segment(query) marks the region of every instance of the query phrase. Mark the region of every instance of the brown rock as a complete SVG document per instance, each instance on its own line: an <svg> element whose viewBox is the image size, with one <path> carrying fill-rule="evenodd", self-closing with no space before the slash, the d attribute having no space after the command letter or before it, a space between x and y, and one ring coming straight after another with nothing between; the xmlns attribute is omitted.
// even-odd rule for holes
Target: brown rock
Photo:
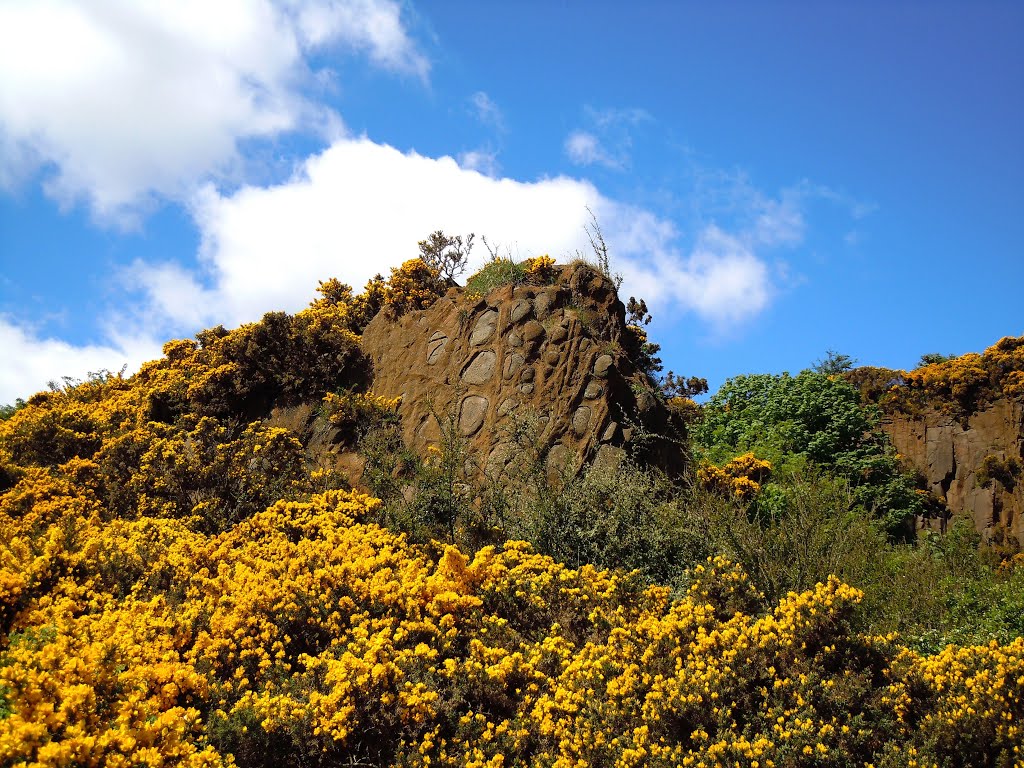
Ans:
<svg viewBox="0 0 1024 768"><path fill-rule="evenodd" d="M509 319L511 323L518 323L526 317L532 310L532 305L528 299L523 298L516 301L511 307L509 313Z"/></svg>
<svg viewBox="0 0 1024 768"><path fill-rule="evenodd" d="M506 357L503 374L504 378L509 379L513 378L525 363L525 359L520 353L512 353Z"/></svg>
<svg viewBox="0 0 1024 768"><path fill-rule="evenodd" d="M436 332L430 338L427 348L427 353L426 362L431 365L435 364L442 354L448 342L448 336L440 332Z"/></svg>
<svg viewBox="0 0 1024 768"><path fill-rule="evenodd" d="M574 413L572 419L572 428L577 437L581 437L586 434L590 424L591 416L591 408L587 406L580 406Z"/></svg>
<svg viewBox="0 0 1024 768"><path fill-rule="evenodd" d="M627 356L600 355L598 350L622 346L626 315L612 283L585 266L556 267L556 284L541 289L525 286L499 288L480 300L455 290L429 308L394 318L381 313L363 330L362 348L373 364L372 392L383 397L403 396L399 414L404 441L419 453L439 440L449 418L464 438L478 472L503 453L496 447L506 439L497 423L509 417L514 409L537 416L539 445L547 450L557 445L554 462L564 459L575 468L593 460L602 444L621 445L621 430L616 426L625 419L644 424L646 431L656 432L667 423L667 411L657 403L645 414L638 407L638 394L619 377L609 378L613 366L627 379L635 373ZM586 293L573 296L574 307L603 321L586 325L562 315L559 305L569 296L569 285L580 285ZM653 459L673 474L681 469L683 458L675 444ZM548 330L532 315L538 302L546 310ZM599 381L588 380L590 370ZM539 351L544 359L535 363Z"/></svg>
<svg viewBox="0 0 1024 768"><path fill-rule="evenodd" d="M970 517L979 533L987 540L1009 536L1024 544L1024 478L1011 490L994 481L985 489L978 484L977 473L986 457L1021 457L1024 452L1024 403L1000 398L961 423L943 413L929 409L920 415L895 414L881 424L894 447L924 478L929 491L944 501L952 515ZM917 520L917 526L945 529L946 519Z"/></svg>
<svg viewBox="0 0 1024 768"><path fill-rule="evenodd" d="M549 341L556 344L562 343L568 336L568 330L565 326L559 325L555 325L551 330L548 336Z"/></svg>

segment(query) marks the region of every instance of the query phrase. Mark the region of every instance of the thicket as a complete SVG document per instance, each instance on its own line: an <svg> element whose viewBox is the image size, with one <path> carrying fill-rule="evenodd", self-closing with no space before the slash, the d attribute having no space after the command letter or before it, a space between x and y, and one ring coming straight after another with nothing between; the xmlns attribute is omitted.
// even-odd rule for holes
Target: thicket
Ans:
<svg viewBox="0 0 1024 768"><path fill-rule="evenodd" d="M678 766L1021 765L1024 683L1024 556L996 558L965 525L909 544L891 543L885 495L865 494L865 477L888 478L869 412L850 409L850 386L824 375L736 380L703 408L704 474L681 486L630 458L552 472L529 415L512 423L513 462L476 471L455 428L444 430L437 450L422 458L402 444L392 402L367 392L368 370L356 336L378 311L399 313L427 305L448 288L439 271L418 258L371 282L360 296L336 280L321 283L321 298L295 316L274 313L233 331L217 328L165 345L164 356L131 377L104 374L33 396L0 423L0 764L85 765ZM380 499L347 489L346 477L308 451L303 435L267 423L273 407L311 403L344 444L363 451L366 479Z"/></svg>
<svg viewBox="0 0 1024 768"><path fill-rule="evenodd" d="M980 354L970 353L955 357L933 354L923 355L917 368L910 372L868 367L855 369L846 374L847 379L859 390L866 401L876 403L886 411L918 414L929 407L963 420L1001 397L1024 399L1024 336L1003 338Z"/></svg>
<svg viewBox="0 0 1024 768"><path fill-rule="evenodd" d="M700 420L693 430L698 458L711 467L750 451L778 468L794 462L804 462L845 480L852 490L853 500L865 514L877 520L891 538L906 538L912 531L910 524L914 517L935 513L935 501L916 487L916 479L901 467L878 425L878 414L870 405L863 405L856 389L840 376L806 370L795 376L766 374L740 376L727 381L703 406ZM762 503L770 503L770 496Z"/></svg>

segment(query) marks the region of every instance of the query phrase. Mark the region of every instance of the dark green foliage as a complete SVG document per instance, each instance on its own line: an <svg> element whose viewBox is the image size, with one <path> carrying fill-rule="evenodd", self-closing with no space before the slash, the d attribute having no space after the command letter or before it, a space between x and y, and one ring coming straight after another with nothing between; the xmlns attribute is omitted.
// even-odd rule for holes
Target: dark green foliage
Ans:
<svg viewBox="0 0 1024 768"><path fill-rule="evenodd" d="M937 364L947 362L955 358L955 355L947 355L939 353L926 353L921 356L916 367L922 367L928 365Z"/></svg>
<svg viewBox="0 0 1024 768"><path fill-rule="evenodd" d="M265 416L273 405L288 405L310 400L315 401L340 384L361 383L367 367L360 362L361 353L354 338L343 329L317 321L315 316L303 314L291 316L281 311L265 314L260 322L245 326L220 338L197 336L202 344L200 355L209 350L211 371L204 386L193 388L189 395L195 409L201 414L222 417L241 415L244 420Z"/></svg>
<svg viewBox="0 0 1024 768"><path fill-rule="evenodd" d="M928 511L924 498L915 490L913 478L902 472L878 426L875 412L861 405L858 393L845 379L805 370L796 376L764 374L741 376L728 380L703 408L703 419L694 431L695 440L707 458L719 462L745 451L752 451L779 464L795 458L805 459L849 481L857 503L883 522L884 528L894 537L905 535L907 522L915 515L925 515Z"/></svg>
<svg viewBox="0 0 1024 768"><path fill-rule="evenodd" d="M798 461L782 469L751 505L731 503L712 494L699 494L693 499L702 509L710 544L716 553L724 553L742 564L759 590L765 595L766 605L772 605L791 591L802 592L833 574L854 585L863 585L877 566L874 562L885 547L885 537L858 507L854 493L845 480L830 476Z"/></svg>
<svg viewBox="0 0 1024 768"><path fill-rule="evenodd" d="M681 376L677 376L670 370L660 384L661 391L666 398L680 397L685 398L690 398L705 394L710 390L706 378L694 377L685 378Z"/></svg>
<svg viewBox="0 0 1024 768"><path fill-rule="evenodd" d="M852 369L857 361L847 355L839 353L832 349L828 349L824 358L816 362L812 369L814 372L826 375L838 375L846 372Z"/></svg>
<svg viewBox="0 0 1024 768"><path fill-rule="evenodd" d="M1013 456L1003 458L993 455L989 455L984 458L976 473L976 480L979 486L985 488L990 487L993 481L999 482L1007 492L1012 493L1022 472L1022 465L1020 460Z"/></svg>
<svg viewBox="0 0 1024 768"><path fill-rule="evenodd" d="M23 398L17 398L15 402L16 403L0 406L0 421L8 419L12 416L19 410L25 407L27 403Z"/></svg>

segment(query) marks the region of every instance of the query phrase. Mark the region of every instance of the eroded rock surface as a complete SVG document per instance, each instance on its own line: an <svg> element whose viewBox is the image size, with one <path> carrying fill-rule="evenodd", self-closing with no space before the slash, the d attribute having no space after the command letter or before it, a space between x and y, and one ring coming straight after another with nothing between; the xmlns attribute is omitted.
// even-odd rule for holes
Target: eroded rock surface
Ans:
<svg viewBox="0 0 1024 768"><path fill-rule="evenodd" d="M515 420L529 420L534 426L534 439L548 451L548 469L552 476L595 459L600 447L603 461L624 453L633 430L622 430L621 424L643 424L645 433L669 433L669 415L642 373L638 372L624 351L625 312L612 283L585 264L559 268L553 286L502 286L481 299L454 289L427 309L409 313L395 320L381 313L364 331L361 345L374 364L373 392L381 396L402 398L399 413L406 442L421 453L440 438L439 418L455 425L486 472L497 474L521 453L510 437ZM673 474L682 470L684 456L679 444L665 441L649 458Z"/></svg>
<svg viewBox="0 0 1024 768"><path fill-rule="evenodd" d="M917 417L898 414L888 418L882 425L895 447L923 476L930 491L944 500L953 515L966 515L973 519L977 530L989 540L1009 535L1024 543L1024 476L1008 487L997 479L983 485L977 473L987 457L992 456L1001 461L1014 457L1021 461L1024 451L1024 404L1003 398L961 422L941 413L931 410ZM922 520L918 525L942 527L946 521Z"/></svg>

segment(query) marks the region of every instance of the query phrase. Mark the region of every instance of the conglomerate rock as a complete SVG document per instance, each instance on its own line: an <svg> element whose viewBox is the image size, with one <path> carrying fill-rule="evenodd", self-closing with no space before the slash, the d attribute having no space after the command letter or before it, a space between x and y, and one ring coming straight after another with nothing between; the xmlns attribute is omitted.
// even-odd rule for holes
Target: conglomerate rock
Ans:
<svg viewBox="0 0 1024 768"><path fill-rule="evenodd" d="M399 413L406 442L419 453L440 442L443 429L453 429L466 441L477 470L496 476L524 450L520 439L513 435L515 424L532 423L534 440L552 473L591 461L617 460L631 446L671 473L681 472L685 459L681 444L665 437L672 433L668 411L643 372L638 371L627 353L625 311L612 282L585 264L557 268L553 285L505 285L480 298L455 287L430 307L395 318L381 312L364 331L361 346L373 363L373 393L386 397L401 397Z"/></svg>

